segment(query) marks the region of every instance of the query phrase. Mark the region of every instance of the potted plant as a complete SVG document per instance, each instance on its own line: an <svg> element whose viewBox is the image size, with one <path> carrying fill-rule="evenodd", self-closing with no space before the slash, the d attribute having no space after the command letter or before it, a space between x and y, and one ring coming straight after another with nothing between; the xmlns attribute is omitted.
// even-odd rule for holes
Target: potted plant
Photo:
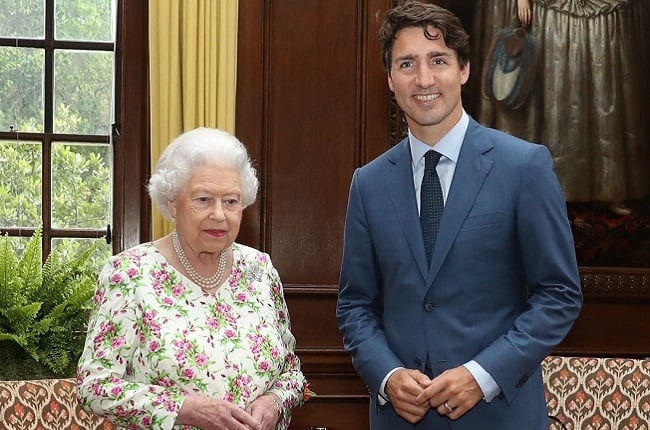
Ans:
<svg viewBox="0 0 650 430"><path fill-rule="evenodd" d="M31 237L19 259L6 234L0 238L0 380L37 379L52 377L70 377L75 375L77 361L82 351L92 295L94 291L97 274L88 263L101 241L96 241L75 257L63 259L57 252L52 252L43 264L41 256L41 231L39 228Z"/></svg>

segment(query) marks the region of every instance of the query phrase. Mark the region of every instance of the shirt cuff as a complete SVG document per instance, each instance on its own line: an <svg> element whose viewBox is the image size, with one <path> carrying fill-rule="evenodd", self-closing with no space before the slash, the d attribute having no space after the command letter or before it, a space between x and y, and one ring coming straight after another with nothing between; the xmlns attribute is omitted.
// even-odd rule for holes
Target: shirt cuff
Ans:
<svg viewBox="0 0 650 430"><path fill-rule="evenodd" d="M379 388L378 399L378 401L379 405L383 405L389 402L390 400L388 396L385 392L385 387L390 376L398 370L404 368L402 367L398 367L393 369L383 378L383 379Z"/></svg>
<svg viewBox="0 0 650 430"><path fill-rule="evenodd" d="M501 393L501 389L500 388L494 379L480 364L473 360L472 360L464 364L464 366L472 375L478 384L482 391L484 396L484 400L489 403Z"/></svg>

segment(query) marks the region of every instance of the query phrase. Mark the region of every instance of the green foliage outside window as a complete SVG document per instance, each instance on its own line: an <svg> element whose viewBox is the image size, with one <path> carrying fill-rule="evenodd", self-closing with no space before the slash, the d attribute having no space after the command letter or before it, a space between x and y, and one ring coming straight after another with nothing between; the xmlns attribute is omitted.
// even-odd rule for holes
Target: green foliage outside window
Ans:
<svg viewBox="0 0 650 430"><path fill-rule="evenodd" d="M43 225L44 214L51 214L51 227L57 229L83 229L102 230L112 223L112 147L108 144L56 141L51 146L51 167L44 165L41 141L28 141L22 136L26 133L44 133L47 129L53 133L70 135L105 136L109 134L113 106L114 52L95 45L114 42L116 0L57 0L54 4L54 40L95 43L88 49L56 48L53 53L51 67L52 125L45 127L46 51L43 44L31 46L29 38L41 42L45 37L45 0L4 0L0 9L0 38L17 40L0 48L0 132L18 131L16 140L0 139L0 227L33 229ZM90 239L53 239L52 245L61 255L72 256L81 250ZM111 247L102 239L96 239L101 243L91 260L94 267L100 267L111 253ZM50 177L51 206L44 208L43 181ZM12 237L16 246L21 240ZM16 252L22 252L19 245Z"/></svg>
<svg viewBox="0 0 650 430"><path fill-rule="evenodd" d="M58 145L53 146L52 205L53 224L58 228L104 228L110 221L111 177L110 156L106 155L107 149L100 145ZM41 167L40 144L30 144L0 141L0 199L3 203L0 207L0 223L5 227L33 227L41 225Z"/></svg>

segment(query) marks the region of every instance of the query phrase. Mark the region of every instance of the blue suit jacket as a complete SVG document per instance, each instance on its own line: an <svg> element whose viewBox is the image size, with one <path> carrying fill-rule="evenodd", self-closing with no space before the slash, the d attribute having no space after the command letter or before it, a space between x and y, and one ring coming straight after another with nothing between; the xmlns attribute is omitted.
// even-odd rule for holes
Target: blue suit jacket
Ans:
<svg viewBox="0 0 650 430"><path fill-rule="evenodd" d="M370 421L372 430L427 429L476 429L523 430L548 429L540 362L565 337L578 314L583 300L564 196L554 172L548 149L482 126L470 119L441 222L430 268L427 264L413 184L412 162L407 139L353 173L345 227L343 259L336 318L354 365L371 392ZM496 380L503 393L489 404L483 401L455 422L438 415L434 409L415 427L398 416L390 404L379 405L376 400L381 381L390 370L400 366L424 371L427 359L433 376L474 359Z"/></svg>

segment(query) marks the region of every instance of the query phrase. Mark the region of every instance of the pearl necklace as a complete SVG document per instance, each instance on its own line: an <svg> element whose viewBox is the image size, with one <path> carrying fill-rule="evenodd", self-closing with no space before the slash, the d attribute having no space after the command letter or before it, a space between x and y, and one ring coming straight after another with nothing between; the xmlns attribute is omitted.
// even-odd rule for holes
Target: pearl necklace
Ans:
<svg viewBox="0 0 650 430"><path fill-rule="evenodd" d="M221 285L222 279L227 263L227 248L221 251L218 265L216 273L209 277L205 277L199 274L188 260L180 243L176 230L174 230L172 236L173 245L175 252L183 267L189 276L190 279L197 284L204 290L209 290L214 289Z"/></svg>

